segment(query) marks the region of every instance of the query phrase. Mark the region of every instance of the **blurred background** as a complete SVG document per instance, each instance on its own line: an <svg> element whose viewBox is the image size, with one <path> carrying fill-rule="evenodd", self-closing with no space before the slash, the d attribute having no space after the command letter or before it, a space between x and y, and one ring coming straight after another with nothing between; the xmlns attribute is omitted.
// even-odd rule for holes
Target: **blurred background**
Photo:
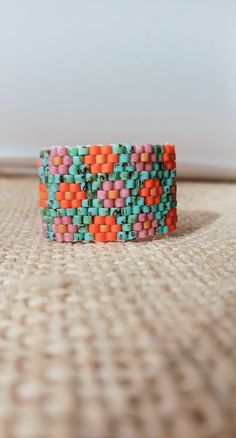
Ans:
<svg viewBox="0 0 236 438"><path fill-rule="evenodd" d="M171 142L176 144L179 167L179 176L221 179L236 179L236 2L232 0L87 0L34 0L0 0L0 173L12 167L25 171L33 169L33 161L41 147L52 145L68 145L98 143L154 143Z"/></svg>

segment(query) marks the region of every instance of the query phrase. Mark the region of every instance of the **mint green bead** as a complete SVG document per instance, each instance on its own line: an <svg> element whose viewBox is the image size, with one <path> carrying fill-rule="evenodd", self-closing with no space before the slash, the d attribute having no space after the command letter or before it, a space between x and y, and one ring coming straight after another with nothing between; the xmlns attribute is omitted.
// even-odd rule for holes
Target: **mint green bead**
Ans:
<svg viewBox="0 0 236 438"><path fill-rule="evenodd" d="M79 232L82 233L87 233L88 232L88 228L86 224L82 224L84 225L80 225L79 228Z"/></svg>
<svg viewBox="0 0 236 438"><path fill-rule="evenodd" d="M87 197L90 201L91 200L96 198L96 192L91 190L87 190Z"/></svg>
<svg viewBox="0 0 236 438"><path fill-rule="evenodd" d="M128 222L129 224L133 224L133 223L137 222L137 215L133 214L131 215L129 215L128 218Z"/></svg>
<svg viewBox="0 0 236 438"><path fill-rule="evenodd" d="M102 208L103 206L103 200L99 199L95 198L97 199L93 199L92 202L92 207L98 208Z"/></svg>
<svg viewBox="0 0 236 438"><path fill-rule="evenodd" d="M134 214L138 214L142 211L141 210L140 206L136 205L135 204L132 208L133 215Z"/></svg>
<svg viewBox="0 0 236 438"><path fill-rule="evenodd" d="M73 218L73 224L79 225L83 223L83 217L81 216L75 215Z"/></svg>
<svg viewBox="0 0 236 438"><path fill-rule="evenodd" d="M70 165L72 166L69 166L69 174L72 175L76 175L78 174L79 166L74 165Z"/></svg>
<svg viewBox="0 0 236 438"><path fill-rule="evenodd" d="M52 204L52 208L55 209L61 208L60 207L60 202L58 200L54 200Z"/></svg>
<svg viewBox="0 0 236 438"><path fill-rule="evenodd" d="M88 208L92 206L92 200L90 199L83 199L82 202L82 207L84 207Z"/></svg>
<svg viewBox="0 0 236 438"><path fill-rule="evenodd" d="M116 181L120 179L119 176L119 172L114 172L110 174L108 174L108 180L111 181Z"/></svg>
<svg viewBox="0 0 236 438"><path fill-rule="evenodd" d="M108 216L109 214L109 208L100 208L98 209L99 215L100 216Z"/></svg>
<svg viewBox="0 0 236 438"><path fill-rule="evenodd" d="M137 239L137 231L132 231L128 232L128 240L133 240Z"/></svg>
<svg viewBox="0 0 236 438"><path fill-rule="evenodd" d="M150 206L151 210L151 212L155 213L156 211L157 213L157 206L158 205L154 204Z"/></svg>
<svg viewBox="0 0 236 438"><path fill-rule="evenodd" d="M72 163L73 161L73 165L78 166L78 167L83 164L83 157L81 156L76 155L78 156L73 156Z"/></svg>
<svg viewBox="0 0 236 438"><path fill-rule="evenodd" d="M160 220L159 218L158 225L161 227L165 226L165 219L162 217Z"/></svg>
<svg viewBox="0 0 236 438"><path fill-rule="evenodd" d="M135 181L130 179L128 180L126 180L125 183L125 188L127 188L131 189L135 187Z"/></svg>
<svg viewBox="0 0 236 438"><path fill-rule="evenodd" d="M128 223L126 223L122 225L122 231L127 232L128 232L132 230L132 225Z"/></svg>
<svg viewBox="0 0 236 438"><path fill-rule="evenodd" d="M55 210L50 208L49 210L50 212L51 217L57 217L58 213L59 212Z"/></svg>
<svg viewBox="0 0 236 438"><path fill-rule="evenodd" d="M60 184L63 180L63 175L57 174L55 175L50 175L48 178L48 182L51 183L56 183Z"/></svg>
<svg viewBox="0 0 236 438"><path fill-rule="evenodd" d="M93 191L94 189L95 191L100 189L102 185L103 184L99 181L93 181L91 186Z"/></svg>
<svg viewBox="0 0 236 438"><path fill-rule="evenodd" d="M74 240L77 241L83 241L84 239L84 233L80 232L79 233L75 233L74 236Z"/></svg>
<svg viewBox="0 0 236 438"><path fill-rule="evenodd" d="M78 155L88 155L88 147L83 146L79 146L77 147L78 149Z"/></svg>
<svg viewBox="0 0 236 438"><path fill-rule="evenodd" d="M130 144L126 144L125 146L124 144L124 153L130 154L133 153L134 149L134 146Z"/></svg>
<svg viewBox="0 0 236 438"><path fill-rule="evenodd" d="M66 215L66 209L62 208L64 209L61 208L57 210L57 213L59 217L67 216Z"/></svg>
<svg viewBox="0 0 236 438"><path fill-rule="evenodd" d="M125 232L118 232L117 235L117 239L118 241L122 241L127 240L128 234Z"/></svg>
<svg viewBox="0 0 236 438"><path fill-rule="evenodd" d="M80 183L80 184L84 182L85 182L85 174L79 174L74 176L75 183Z"/></svg>
<svg viewBox="0 0 236 438"><path fill-rule="evenodd" d="M74 175L64 175L63 178L64 182L69 183L74 183L75 181Z"/></svg>
<svg viewBox="0 0 236 438"><path fill-rule="evenodd" d="M162 179L163 175L163 171L161 170L159 170L157 174L158 178L158 179Z"/></svg>
<svg viewBox="0 0 236 438"><path fill-rule="evenodd" d="M176 177L176 172L177 174L176 169L172 169L170 172L171 177L174 178Z"/></svg>
<svg viewBox="0 0 236 438"><path fill-rule="evenodd" d="M125 167L125 170L129 172L133 172L135 169L135 165L131 164L127 164Z"/></svg>
<svg viewBox="0 0 236 438"><path fill-rule="evenodd" d="M155 213L155 218L156 220L160 220L162 216L161 215L161 211L160 213L159 211Z"/></svg>
<svg viewBox="0 0 236 438"><path fill-rule="evenodd" d="M69 147L68 150L68 155L72 156L73 157L78 155L78 148L76 147Z"/></svg>
<svg viewBox="0 0 236 438"><path fill-rule="evenodd" d="M85 225L90 224L92 223L92 216L83 216L83 224L87 224Z"/></svg>
<svg viewBox="0 0 236 438"><path fill-rule="evenodd" d="M77 215L81 216L85 216L88 215L88 208L84 207L81 207L77 209Z"/></svg>
<svg viewBox="0 0 236 438"><path fill-rule="evenodd" d="M120 172L120 179L123 180L128 180L129 178L129 172Z"/></svg>
<svg viewBox="0 0 236 438"><path fill-rule="evenodd" d="M167 202L167 195L166 194L162 194L160 198L161 198L161 202L163 203Z"/></svg>
<svg viewBox="0 0 236 438"><path fill-rule="evenodd" d="M137 205L142 206L144 205L144 198L142 197L137 197Z"/></svg>
<svg viewBox="0 0 236 438"><path fill-rule="evenodd" d="M125 223L126 223L127 219L127 216L125 215L121 215L123 216L118 216L117 219L117 224L122 225Z"/></svg>
<svg viewBox="0 0 236 438"><path fill-rule="evenodd" d="M119 155L119 162L122 163L129 163L130 157L130 155L128 154L123 154L123 153Z"/></svg>
<svg viewBox="0 0 236 438"><path fill-rule="evenodd" d="M87 241L93 241L94 239L94 234L92 233L88 233L90 232L84 234L84 240Z"/></svg>
<svg viewBox="0 0 236 438"><path fill-rule="evenodd" d="M166 225L161 227L162 233L163 234L165 234L169 232L169 227Z"/></svg>
<svg viewBox="0 0 236 438"><path fill-rule="evenodd" d="M124 149L123 145L117 144L113 144L112 147L112 152L115 153L120 154L124 153Z"/></svg>
<svg viewBox="0 0 236 438"><path fill-rule="evenodd" d="M145 180L149 179L149 172L147 171L142 171L141 170L140 175L141 180Z"/></svg>
<svg viewBox="0 0 236 438"><path fill-rule="evenodd" d="M86 182L93 183L93 182L95 179L95 175L89 172L86 172L85 177Z"/></svg>
<svg viewBox="0 0 236 438"><path fill-rule="evenodd" d="M164 209L164 205L161 201L161 203L157 204L157 210L159 211L163 211Z"/></svg>
<svg viewBox="0 0 236 438"><path fill-rule="evenodd" d="M120 215L123 215L123 212L122 212L120 207L116 208L110 208L110 215L118 218Z"/></svg>
<svg viewBox="0 0 236 438"><path fill-rule="evenodd" d="M149 213L151 209L149 205L145 205L145 203L142 208L142 212L145 213Z"/></svg>
<svg viewBox="0 0 236 438"><path fill-rule="evenodd" d="M45 174L45 170L43 166L40 166L38 169L39 176L40 175L44 175Z"/></svg>
<svg viewBox="0 0 236 438"><path fill-rule="evenodd" d="M99 181L103 182L108 180L108 175L104 173L98 173L97 176L97 181Z"/></svg>
<svg viewBox="0 0 236 438"><path fill-rule="evenodd" d="M60 190L60 188L59 184L51 183L53 184L48 185L47 191L50 192L56 192Z"/></svg>
<svg viewBox="0 0 236 438"><path fill-rule="evenodd" d="M75 216L77 212L77 209L75 208L67 208L66 211L66 215L69 216Z"/></svg>
<svg viewBox="0 0 236 438"><path fill-rule="evenodd" d="M55 234L52 232L50 231L46 233L46 236L49 240L54 241L55 241Z"/></svg>
<svg viewBox="0 0 236 438"><path fill-rule="evenodd" d="M50 191L48 194L48 200L51 201L55 200L56 196L56 192L54 192Z"/></svg>
<svg viewBox="0 0 236 438"><path fill-rule="evenodd" d="M131 189L131 196L135 196L135 197L139 195L139 189L138 188L135 188Z"/></svg>
<svg viewBox="0 0 236 438"><path fill-rule="evenodd" d="M177 205L177 200L176 202L175 200L171 202L171 208L175 208Z"/></svg>
<svg viewBox="0 0 236 438"><path fill-rule="evenodd" d="M132 213L132 208L131 206L127 206L125 207L124 207L121 209L123 214L127 216L131 215Z"/></svg>
<svg viewBox="0 0 236 438"><path fill-rule="evenodd" d="M88 215L93 216L97 216L98 214L98 208L93 207L89 207L88 210Z"/></svg>
<svg viewBox="0 0 236 438"><path fill-rule="evenodd" d="M169 194L170 192L170 187L168 186L163 186L163 190L164 194Z"/></svg>
<svg viewBox="0 0 236 438"><path fill-rule="evenodd" d="M139 172L137 171L133 171L135 172L131 173L130 178L136 180L139 178Z"/></svg>

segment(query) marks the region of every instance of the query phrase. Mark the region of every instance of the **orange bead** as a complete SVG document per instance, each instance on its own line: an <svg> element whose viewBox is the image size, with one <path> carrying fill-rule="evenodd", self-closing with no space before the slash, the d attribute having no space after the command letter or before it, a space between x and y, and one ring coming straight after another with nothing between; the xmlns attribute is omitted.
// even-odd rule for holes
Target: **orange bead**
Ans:
<svg viewBox="0 0 236 438"><path fill-rule="evenodd" d="M60 201L65 199L65 192L56 192L55 199L56 197L56 200Z"/></svg>
<svg viewBox="0 0 236 438"><path fill-rule="evenodd" d="M75 193L71 192L64 192L65 200L71 200L75 199Z"/></svg>
<svg viewBox="0 0 236 438"><path fill-rule="evenodd" d="M79 191L80 191L80 184L78 183L73 183L69 184L69 191L75 193Z"/></svg>
<svg viewBox="0 0 236 438"><path fill-rule="evenodd" d="M39 190L42 192L46 192L47 190L47 185L42 183L40 183L39 186Z"/></svg>
<svg viewBox="0 0 236 438"><path fill-rule="evenodd" d="M101 154L108 155L108 154L112 154L112 146L110 145L105 145L101 146Z"/></svg>
<svg viewBox="0 0 236 438"><path fill-rule="evenodd" d="M155 203L155 198L152 196L148 196L146 199L146 203L147 205L151 205Z"/></svg>
<svg viewBox="0 0 236 438"><path fill-rule="evenodd" d="M158 189L155 187L154 187L150 189L150 195L153 196L157 196L158 192Z"/></svg>
<svg viewBox="0 0 236 438"><path fill-rule="evenodd" d="M102 225L105 224L105 216L94 216L94 224Z"/></svg>
<svg viewBox="0 0 236 438"><path fill-rule="evenodd" d="M114 216L105 216L105 224L110 225L116 224L116 220Z"/></svg>
<svg viewBox="0 0 236 438"><path fill-rule="evenodd" d="M96 158L96 163L101 164L105 163L106 161L106 156L101 154L97 155L96 154L95 160Z"/></svg>
<svg viewBox="0 0 236 438"><path fill-rule="evenodd" d="M154 186L155 184L155 187L160 187L160 180L158 179L153 181L155 182Z"/></svg>
<svg viewBox="0 0 236 438"><path fill-rule="evenodd" d="M158 204L160 203L160 196L155 196L155 203Z"/></svg>
<svg viewBox="0 0 236 438"><path fill-rule="evenodd" d="M148 220L148 221L143 222L143 229L150 229L152 225L152 222Z"/></svg>
<svg viewBox="0 0 236 438"><path fill-rule="evenodd" d="M86 164L91 165L96 163L96 156L94 155L86 155L84 158L84 164Z"/></svg>
<svg viewBox="0 0 236 438"><path fill-rule="evenodd" d="M78 208L82 207L82 200L73 199L71 202L71 207L74 208Z"/></svg>
<svg viewBox="0 0 236 438"><path fill-rule="evenodd" d="M141 154L140 157L140 161L143 162L149 162L150 160L150 154L146 152L145 152Z"/></svg>
<svg viewBox="0 0 236 438"><path fill-rule="evenodd" d="M168 153L163 153L162 157L164 162L166 162L170 161L170 158Z"/></svg>
<svg viewBox="0 0 236 438"><path fill-rule="evenodd" d="M40 199L44 200L48 200L48 193L46 192L40 192Z"/></svg>
<svg viewBox="0 0 236 438"><path fill-rule="evenodd" d="M76 193L76 198L77 200L81 200L86 199L86 192L82 191L80 191Z"/></svg>
<svg viewBox="0 0 236 438"><path fill-rule="evenodd" d="M69 191L69 184L67 183L60 183L60 191L63 192Z"/></svg>
<svg viewBox="0 0 236 438"><path fill-rule="evenodd" d="M140 195L141 197L145 197L149 196L150 192L150 189L148 188L141 188L140 191Z"/></svg>
<svg viewBox="0 0 236 438"><path fill-rule="evenodd" d="M176 230L176 224L171 224L169 227L169 231L172 232Z"/></svg>
<svg viewBox="0 0 236 438"><path fill-rule="evenodd" d="M61 202L61 208L66 208L64 209L71 208L71 201L69 200L61 200L60 204Z"/></svg>
<svg viewBox="0 0 236 438"><path fill-rule="evenodd" d="M89 224L88 229L89 232L93 234L101 232L100 231L100 225L98 224Z"/></svg>
<svg viewBox="0 0 236 438"><path fill-rule="evenodd" d="M116 241L117 239L116 233L115 233L110 232L106 233L106 241Z"/></svg>
<svg viewBox="0 0 236 438"><path fill-rule="evenodd" d="M104 242L106 241L106 233L95 233L95 241Z"/></svg>
<svg viewBox="0 0 236 438"><path fill-rule="evenodd" d="M42 208L47 208L47 201L42 199L40 199L39 202L39 206Z"/></svg>
<svg viewBox="0 0 236 438"><path fill-rule="evenodd" d="M63 163L63 158L61 157L54 157L53 160L53 164L56 166L62 165Z"/></svg>
<svg viewBox="0 0 236 438"><path fill-rule="evenodd" d="M101 167L103 165L97 164L92 164L90 169L91 173L96 174L102 172Z"/></svg>
<svg viewBox="0 0 236 438"><path fill-rule="evenodd" d="M97 155L101 153L101 150L100 146L96 145L92 145L94 146L90 146L89 149L89 154L92 155Z"/></svg>
<svg viewBox="0 0 236 438"><path fill-rule="evenodd" d="M171 217L166 217L165 222L165 224L169 226L170 225L174 222L173 221Z"/></svg>
<svg viewBox="0 0 236 438"><path fill-rule="evenodd" d="M57 226L58 232L58 233L62 233L62 234L66 233L68 228L66 224L60 224Z"/></svg>
<svg viewBox="0 0 236 438"><path fill-rule="evenodd" d="M154 186L155 181L152 179L148 179L150 180L145 180L144 185L145 188L153 188Z"/></svg>
<svg viewBox="0 0 236 438"><path fill-rule="evenodd" d="M109 154L107 157L107 162L110 163L114 163L114 164L119 162L119 155L117 154Z"/></svg>
<svg viewBox="0 0 236 438"><path fill-rule="evenodd" d="M112 190L108 191L108 199L117 199L119 196L119 190Z"/></svg>
<svg viewBox="0 0 236 438"><path fill-rule="evenodd" d="M102 232L106 233L110 231L110 226L105 224L106 225L100 225L100 232Z"/></svg>
<svg viewBox="0 0 236 438"><path fill-rule="evenodd" d="M115 225L111 225L111 231L112 233L116 233L120 231L121 231L122 228L120 224L113 224Z"/></svg>
<svg viewBox="0 0 236 438"><path fill-rule="evenodd" d="M104 173L112 173L113 169L113 167L112 163L108 163L110 162L106 163L105 163L101 165L101 172Z"/></svg>

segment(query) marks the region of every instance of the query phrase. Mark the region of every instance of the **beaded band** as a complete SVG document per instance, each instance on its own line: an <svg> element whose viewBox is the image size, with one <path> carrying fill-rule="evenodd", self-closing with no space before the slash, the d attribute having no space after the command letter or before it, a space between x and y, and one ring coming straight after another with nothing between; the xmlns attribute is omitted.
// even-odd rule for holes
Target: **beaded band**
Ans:
<svg viewBox="0 0 236 438"><path fill-rule="evenodd" d="M176 204L176 175L175 146L170 144L160 145L145 144L141 145L115 144L111 145L98 145L67 147L55 147L41 150L39 164L40 186L40 197L39 204L41 212L44 236L51 240L63 242L90 241L97 241L101 242L131 240L149 237L158 234L164 234L175 230L177 221Z"/></svg>

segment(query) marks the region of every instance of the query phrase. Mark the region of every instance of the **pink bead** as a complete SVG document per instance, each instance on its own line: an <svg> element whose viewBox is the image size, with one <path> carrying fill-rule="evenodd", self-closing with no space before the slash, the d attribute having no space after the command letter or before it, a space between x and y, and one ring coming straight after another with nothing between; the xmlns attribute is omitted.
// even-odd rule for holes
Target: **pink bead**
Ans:
<svg viewBox="0 0 236 438"><path fill-rule="evenodd" d="M155 218L152 222L152 228L157 228L158 224L158 222Z"/></svg>
<svg viewBox="0 0 236 438"><path fill-rule="evenodd" d="M67 175L69 170L68 167L68 166L63 165L59 165L58 170L59 174L65 174Z"/></svg>
<svg viewBox="0 0 236 438"><path fill-rule="evenodd" d="M66 225L68 225L72 223L72 217L70 216L63 216L62 219L62 223Z"/></svg>
<svg viewBox="0 0 236 438"><path fill-rule="evenodd" d="M65 155L63 158L63 164L66 165L71 166L73 163L72 157L71 156Z"/></svg>
<svg viewBox="0 0 236 438"><path fill-rule="evenodd" d="M155 213L151 212L147 214L147 220L151 220L151 222L154 218L154 214Z"/></svg>
<svg viewBox="0 0 236 438"><path fill-rule="evenodd" d="M143 145L141 145L135 144L134 147L135 154L136 152L138 154L143 153L144 150Z"/></svg>
<svg viewBox="0 0 236 438"><path fill-rule="evenodd" d="M52 223L52 227L53 233L57 233L58 229L57 225L53 224Z"/></svg>
<svg viewBox="0 0 236 438"><path fill-rule="evenodd" d="M114 182L114 189L118 189L119 190L124 188L124 181L122 180L118 180Z"/></svg>
<svg viewBox="0 0 236 438"><path fill-rule="evenodd" d="M107 192L103 190L98 190L97 193L97 199L106 199L107 197Z"/></svg>
<svg viewBox="0 0 236 438"><path fill-rule="evenodd" d="M62 218L60 217L55 217L54 219L54 223L57 225L62 224Z"/></svg>
<svg viewBox="0 0 236 438"><path fill-rule="evenodd" d="M48 163L49 167L55 166L54 165L53 161L51 157L48 158Z"/></svg>
<svg viewBox="0 0 236 438"><path fill-rule="evenodd" d="M142 229L142 223L140 222L136 222L138 223L134 223L132 226L132 230L135 231L141 231Z"/></svg>
<svg viewBox="0 0 236 438"><path fill-rule="evenodd" d="M130 189L129 189L123 188L125 189L121 189L120 192L120 196L121 198L125 198L129 196L130 196Z"/></svg>
<svg viewBox="0 0 236 438"><path fill-rule="evenodd" d="M140 213L138 216L139 223L140 222L145 222L147 219L147 214L145 213Z"/></svg>
<svg viewBox="0 0 236 438"><path fill-rule="evenodd" d="M117 198L115 201L115 206L116 208L121 207L125 207L125 199L123 198Z"/></svg>
<svg viewBox="0 0 236 438"><path fill-rule="evenodd" d="M148 228L148 236L152 236L156 233L155 232L154 228L150 228L149 230Z"/></svg>
<svg viewBox="0 0 236 438"><path fill-rule="evenodd" d="M147 237L147 231L148 230L144 229L138 232L138 238L143 238Z"/></svg>
<svg viewBox="0 0 236 438"><path fill-rule="evenodd" d="M113 190L114 183L111 181L107 181L103 182L103 190L107 191L112 190Z"/></svg>
<svg viewBox="0 0 236 438"><path fill-rule="evenodd" d="M152 171L153 170L153 166L152 163L145 163L145 170L148 171Z"/></svg>
<svg viewBox="0 0 236 438"><path fill-rule="evenodd" d="M143 147L144 147L144 151L148 153L152 153L153 152L153 148L152 144L144 144Z"/></svg>
<svg viewBox="0 0 236 438"><path fill-rule="evenodd" d="M151 154L151 161L153 162L157 162L157 157L156 153L152 153L154 154Z"/></svg>
<svg viewBox="0 0 236 438"><path fill-rule="evenodd" d="M105 199L104 202L104 207L107 208L113 208L115 206L114 201L114 200L109 199Z"/></svg>
<svg viewBox="0 0 236 438"><path fill-rule="evenodd" d="M65 156L67 153L67 147L58 147L58 156Z"/></svg>
<svg viewBox="0 0 236 438"><path fill-rule="evenodd" d="M138 163L136 163L136 171L143 171L144 169L144 163L142 162Z"/></svg>
<svg viewBox="0 0 236 438"><path fill-rule="evenodd" d="M50 172L52 175L57 174L58 174L58 170L57 167L53 166L50 168Z"/></svg>
<svg viewBox="0 0 236 438"><path fill-rule="evenodd" d="M64 238L65 242L73 242L73 239L74 237L72 233L64 233Z"/></svg>
<svg viewBox="0 0 236 438"><path fill-rule="evenodd" d="M56 233L56 236L55 234L56 241L63 242L64 240L64 234L60 233Z"/></svg>
<svg viewBox="0 0 236 438"><path fill-rule="evenodd" d="M139 161L139 154L135 153L133 154L131 154L130 161L131 159L131 163L135 163Z"/></svg>
<svg viewBox="0 0 236 438"><path fill-rule="evenodd" d="M55 147L51 147L50 151L50 155L51 157L55 157L58 156L57 148Z"/></svg>
<svg viewBox="0 0 236 438"><path fill-rule="evenodd" d="M78 230L78 226L74 224L68 224L68 232L74 234L72 233L76 233Z"/></svg>

